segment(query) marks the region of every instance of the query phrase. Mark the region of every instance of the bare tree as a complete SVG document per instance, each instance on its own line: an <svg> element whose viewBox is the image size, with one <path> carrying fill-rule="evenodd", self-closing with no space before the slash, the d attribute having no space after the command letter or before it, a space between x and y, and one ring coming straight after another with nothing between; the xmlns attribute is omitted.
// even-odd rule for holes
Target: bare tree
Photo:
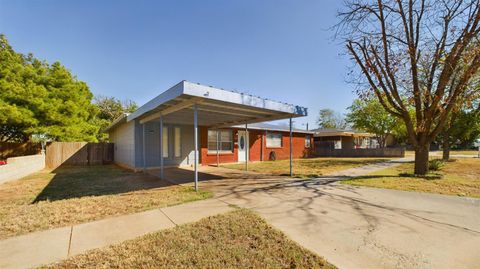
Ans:
<svg viewBox="0 0 480 269"><path fill-rule="evenodd" d="M347 127L347 123L343 115L331 109L325 108L327 109L321 109L318 116L317 120L317 124L319 128L327 129L331 128L336 129L344 129Z"/></svg>
<svg viewBox="0 0 480 269"><path fill-rule="evenodd" d="M428 171L428 157L430 144L442 129L453 108L457 106L459 99L465 92L474 75L480 67L480 49L479 45L480 22L480 0L346 0L344 9L339 14L341 21L338 26L337 36L346 43L347 50L354 63L353 73L358 75L358 91L360 95L373 93L387 111L405 122L409 140L415 150L415 174L425 175Z"/></svg>

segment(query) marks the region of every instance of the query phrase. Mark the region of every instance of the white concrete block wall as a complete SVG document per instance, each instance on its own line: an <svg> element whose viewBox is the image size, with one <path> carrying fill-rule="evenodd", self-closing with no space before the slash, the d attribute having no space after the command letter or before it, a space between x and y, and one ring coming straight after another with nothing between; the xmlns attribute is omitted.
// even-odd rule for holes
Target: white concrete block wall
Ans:
<svg viewBox="0 0 480 269"><path fill-rule="evenodd" d="M5 182L19 179L29 175L35 172L37 172L45 168L45 155L41 154L42 155L32 155L19 157L7 158L7 165L0 165L0 184Z"/></svg>
<svg viewBox="0 0 480 269"><path fill-rule="evenodd" d="M109 138L110 142L114 143L114 159L115 163L128 167L135 167L135 163L134 156L135 158L134 130L134 121L122 124L109 133Z"/></svg>

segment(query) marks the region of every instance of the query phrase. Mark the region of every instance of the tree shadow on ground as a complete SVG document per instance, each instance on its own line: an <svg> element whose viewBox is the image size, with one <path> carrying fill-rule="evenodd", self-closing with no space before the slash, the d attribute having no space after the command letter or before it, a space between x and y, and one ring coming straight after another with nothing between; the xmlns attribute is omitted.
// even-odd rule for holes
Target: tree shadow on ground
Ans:
<svg viewBox="0 0 480 269"><path fill-rule="evenodd" d="M93 196L99 196L120 194L120 195L135 191L147 190L151 189L168 187L175 184L146 173L136 173L126 169L121 168L115 165L79 166L73 166L63 165L51 172L55 175L37 196L32 203L36 203L40 201L52 201ZM176 170L180 177L182 177L182 170ZM200 177L211 178L211 176L200 174Z"/></svg>

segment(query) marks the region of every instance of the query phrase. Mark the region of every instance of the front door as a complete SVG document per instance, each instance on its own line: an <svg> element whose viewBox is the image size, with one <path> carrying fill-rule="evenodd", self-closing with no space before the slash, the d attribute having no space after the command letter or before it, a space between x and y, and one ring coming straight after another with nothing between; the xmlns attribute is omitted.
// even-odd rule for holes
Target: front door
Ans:
<svg viewBox="0 0 480 269"><path fill-rule="evenodd" d="M247 136L245 135L245 131L238 131L238 153L238 162L245 162L246 156L246 146L248 145Z"/></svg>

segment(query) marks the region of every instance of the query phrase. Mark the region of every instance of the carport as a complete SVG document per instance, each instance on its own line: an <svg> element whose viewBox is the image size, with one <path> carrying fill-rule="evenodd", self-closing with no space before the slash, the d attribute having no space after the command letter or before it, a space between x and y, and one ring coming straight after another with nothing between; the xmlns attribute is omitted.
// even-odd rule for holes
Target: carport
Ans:
<svg viewBox="0 0 480 269"><path fill-rule="evenodd" d="M195 189L198 190L199 137L198 132L199 125L218 130L223 128L241 124L245 126L245 133L248 133L248 124L281 119L289 119L290 129L290 175L292 171L292 118L306 116L308 112L306 108L242 93L203 85L186 81L182 81L145 104L136 111L126 117L125 122L135 121L141 127L142 139L142 151L143 168L145 169L148 159L146 152L150 146L146 142L145 135L147 134L146 125L153 122L159 126L159 148L160 156L159 160L160 178L164 177L164 153L165 147L169 147L169 139L164 140L164 125L169 124L189 125L193 130L193 160ZM245 169L248 170L249 150L247 145L245 157ZM217 131L217 159L219 155L218 135ZM184 136L179 143L186 143Z"/></svg>

